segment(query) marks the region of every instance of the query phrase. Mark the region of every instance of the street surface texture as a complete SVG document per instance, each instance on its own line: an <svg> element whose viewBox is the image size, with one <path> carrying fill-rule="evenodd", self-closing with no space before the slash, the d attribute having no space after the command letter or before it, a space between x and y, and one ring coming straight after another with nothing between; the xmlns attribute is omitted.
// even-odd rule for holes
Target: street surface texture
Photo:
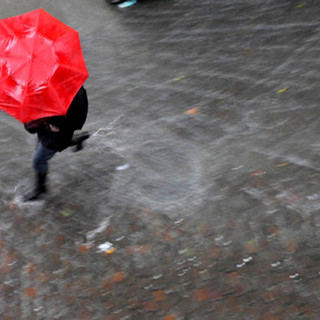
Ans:
<svg viewBox="0 0 320 320"><path fill-rule="evenodd" d="M241 319L255 320L320 319L320 127L319 123L320 83L320 2L316 0L163 0L144 0L123 9L102 0L1 0L0 18L17 15L41 7L65 23L78 30L90 76L85 84L90 102L90 110L85 128L93 134L81 152L63 151L50 161L49 192L44 200L26 204L19 202L18 197L33 182L32 160L35 144L34 137L24 130L22 124L2 112L0 119L0 320L219 320Z"/></svg>

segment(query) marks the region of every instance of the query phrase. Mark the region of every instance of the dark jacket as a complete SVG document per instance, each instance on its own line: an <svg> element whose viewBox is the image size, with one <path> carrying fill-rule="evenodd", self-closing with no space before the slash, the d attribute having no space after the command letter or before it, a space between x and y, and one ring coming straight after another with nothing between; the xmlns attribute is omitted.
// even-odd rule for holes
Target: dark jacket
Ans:
<svg viewBox="0 0 320 320"><path fill-rule="evenodd" d="M57 116L35 120L25 124L25 129L31 133L37 133L40 143L50 149L57 151L61 151L65 149L70 145L73 134L75 130L81 130L86 120L88 109L88 101L86 91L83 87L81 87L72 102L65 116Z"/></svg>

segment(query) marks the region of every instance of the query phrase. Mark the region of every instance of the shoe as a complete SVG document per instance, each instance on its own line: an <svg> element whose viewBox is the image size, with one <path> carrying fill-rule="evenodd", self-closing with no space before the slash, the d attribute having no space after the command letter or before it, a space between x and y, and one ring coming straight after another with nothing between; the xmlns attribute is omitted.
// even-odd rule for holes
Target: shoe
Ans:
<svg viewBox="0 0 320 320"><path fill-rule="evenodd" d="M42 195L47 192L46 187L46 179L47 173L37 173L36 178L36 183L34 187L29 191L25 194L23 196L23 202L26 202L36 200Z"/></svg>
<svg viewBox="0 0 320 320"><path fill-rule="evenodd" d="M77 152L83 149L83 141L87 140L90 136L89 132L85 131L83 132L78 134L74 134L71 141L70 146L76 146L73 150L73 152Z"/></svg>

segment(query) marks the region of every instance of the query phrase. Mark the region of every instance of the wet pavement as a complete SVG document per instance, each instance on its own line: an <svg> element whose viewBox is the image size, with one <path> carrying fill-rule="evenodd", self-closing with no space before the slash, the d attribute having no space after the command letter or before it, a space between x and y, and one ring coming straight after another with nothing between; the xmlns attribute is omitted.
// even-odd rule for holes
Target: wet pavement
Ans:
<svg viewBox="0 0 320 320"><path fill-rule="evenodd" d="M74 153L69 150L57 155L51 162L48 196L44 200L22 205L17 199L32 181L31 161L34 149L34 137L25 132L21 124L2 112L0 120L0 211L0 319L118 320L131 319L191 320L214 319L320 319L320 177L319 108L320 5L318 0L295 1L291 0L201 0L144 0L122 10L103 1L75 0L11 0L0 3L0 19L41 7L79 31L90 76L85 85L89 94L90 111L85 128L93 133L82 152Z"/></svg>

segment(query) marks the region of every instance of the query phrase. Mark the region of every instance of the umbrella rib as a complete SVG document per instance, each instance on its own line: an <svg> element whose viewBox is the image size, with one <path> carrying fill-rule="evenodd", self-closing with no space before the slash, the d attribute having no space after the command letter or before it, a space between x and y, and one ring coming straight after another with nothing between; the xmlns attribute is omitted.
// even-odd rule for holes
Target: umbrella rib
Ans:
<svg viewBox="0 0 320 320"><path fill-rule="evenodd" d="M87 75L88 73L88 72L83 70L83 69L68 65L64 64L62 64L58 67L62 67L69 70L73 71L78 74Z"/></svg>
<svg viewBox="0 0 320 320"><path fill-rule="evenodd" d="M39 28L40 14L40 12L38 12L38 13L35 24L35 34ZM28 82L29 82L31 73L32 59L28 66ZM27 84L27 88L28 89L24 90L23 100L24 102L28 91L29 85L29 83ZM34 53L35 45L35 37L33 38L32 51L31 49L32 54ZM24 108L21 108L20 111L20 116L23 117L24 113Z"/></svg>

